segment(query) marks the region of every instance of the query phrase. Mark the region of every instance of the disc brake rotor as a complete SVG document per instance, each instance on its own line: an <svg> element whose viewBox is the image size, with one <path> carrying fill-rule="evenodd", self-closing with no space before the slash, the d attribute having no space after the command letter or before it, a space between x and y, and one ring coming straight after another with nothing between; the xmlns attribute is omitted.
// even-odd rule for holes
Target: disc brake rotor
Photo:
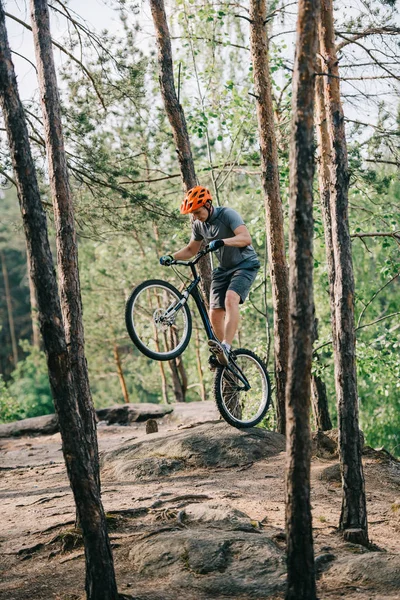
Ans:
<svg viewBox="0 0 400 600"><path fill-rule="evenodd" d="M153 314L153 318L157 328L158 329L164 332L174 325L175 321L175 316L174 314L168 317L165 317L165 311L161 308L157 308Z"/></svg>

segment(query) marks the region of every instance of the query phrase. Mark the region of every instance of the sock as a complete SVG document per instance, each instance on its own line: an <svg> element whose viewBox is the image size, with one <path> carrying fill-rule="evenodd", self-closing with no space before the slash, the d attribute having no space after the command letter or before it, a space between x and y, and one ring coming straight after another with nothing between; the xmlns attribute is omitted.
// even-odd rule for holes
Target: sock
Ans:
<svg viewBox="0 0 400 600"><path fill-rule="evenodd" d="M229 344L224 340L222 343L222 345L226 348L228 352L231 350L231 345Z"/></svg>

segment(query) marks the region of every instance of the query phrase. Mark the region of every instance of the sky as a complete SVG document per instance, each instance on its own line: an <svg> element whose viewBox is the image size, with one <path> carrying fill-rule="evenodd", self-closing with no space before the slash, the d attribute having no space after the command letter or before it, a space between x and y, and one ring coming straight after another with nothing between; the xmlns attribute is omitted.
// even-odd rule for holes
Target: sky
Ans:
<svg viewBox="0 0 400 600"><path fill-rule="evenodd" d="M118 15L101 0L70 0L68 4L70 11L75 11L93 27L99 31L106 29L117 33L120 26ZM34 50L31 32L18 23L11 19L7 18L6 22L10 46L13 51L27 57L34 63ZM13 60L17 75L20 94L23 100L29 99L38 87L34 68L25 60L14 53ZM14 15L26 23L30 24L29 0L5 0L5 11ZM51 25L52 35L55 40L61 41L68 32L66 18L56 17L51 13ZM62 52L55 48L54 53L57 64L62 66L64 58Z"/></svg>
<svg viewBox="0 0 400 600"><path fill-rule="evenodd" d="M11 47L14 52L13 58L17 74L19 89L22 100L27 100L34 96L38 99L35 69L28 61L18 55L23 55L33 62L35 61L31 32L8 17L7 22L7 28ZM68 0L68 8L86 21L90 29L99 32L105 29L112 33L117 33L121 28L118 14L110 7L112 0ZM147 53L150 48L154 49L155 43L150 8L148 2L139 0L139 5L137 18L141 27L141 32L138 38L142 50ZM30 23L29 6L29 0L3 0L6 12L11 13L26 23ZM51 28L53 38L58 41L62 41L68 33L67 22L65 18L56 15L51 10ZM277 18L275 28L284 30L293 29L295 20L296 7L292 7L289 12L293 13L289 19L292 23L287 22L283 25ZM54 48L55 61L60 69L67 59L60 50ZM376 116L376 108L371 107L364 103L364 116L374 120ZM357 111L348 102L345 106L345 112L350 119L358 116ZM294 35L289 35L287 53L289 59L293 59L293 49ZM394 94L393 99L393 111L398 103L398 95ZM344 84L341 89L348 89L349 93L353 90L351 84ZM383 81L377 84L383 88ZM372 81L369 86L375 85ZM359 0L353 0L356 4Z"/></svg>

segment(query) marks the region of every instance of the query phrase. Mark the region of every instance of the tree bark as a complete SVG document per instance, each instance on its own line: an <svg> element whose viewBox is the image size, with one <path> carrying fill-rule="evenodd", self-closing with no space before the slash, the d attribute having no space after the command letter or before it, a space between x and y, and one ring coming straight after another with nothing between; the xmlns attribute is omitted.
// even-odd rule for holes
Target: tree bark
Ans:
<svg viewBox="0 0 400 600"><path fill-rule="evenodd" d="M316 429L320 431L324 431L332 429L332 425L329 413L329 411L326 390L326 386L322 379L317 375L313 373L311 381L311 388L312 408ZM312 344L318 339L318 319L314 317L313 334ZM315 359L319 362L319 357L316 353Z"/></svg>
<svg viewBox="0 0 400 600"><path fill-rule="evenodd" d="M287 414L286 517L288 582L286 594L286 600L314 600L316 596L310 493L310 389L314 311L313 302L313 241L312 188L314 168L313 114L314 102L314 76L316 64L317 38L317 27L319 12L319 2L314 0L300 0L297 27L296 53L293 78L292 123L292 135L290 151L289 258L289 304L290 317L289 340L289 366L287 384Z"/></svg>
<svg viewBox="0 0 400 600"><path fill-rule="evenodd" d="M323 380L317 375L313 375L311 383L312 403L313 413L316 429L320 431L327 431L332 429L332 424L329 412L326 390L326 386Z"/></svg>
<svg viewBox="0 0 400 600"><path fill-rule="evenodd" d="M10 291L8 272L5 254L1 249L0 251L0 255L2 267L2 271L5 289L5 293L9 326L11 342L14 368L17 366L18 360L18 350L16 338L15 328L13 314L12 303L12 299Z"/></svg>
<svg viewBox="0 0 400 600"><path fill-rule="evenodd" d="M106 521L98 486L97 463L93 461L90 445L78 407L75 385L71 375L70 359L67 347L56 280L48 238L46 218L41 203L35 169L31 153L27 128L22 105L18 93L16 79L6 32L4 10L0 0L0 101L5 123L15 177L30 261L32 278L37 292L40 326L47 359L50 384L59 421L64 457L82 528L86 555L86 592L89 600L117 600L117 591L111 549L107 533Z"/></svg>
<svg viewBox="0 0 400 600"><path fill-rule="evenodd" d="M31 315L32 331L32 343L34 348L41 349L41 343L40 330L38 318L38 309L36 293L35 287L31 275L30 258L27 252L27 270L29 286L30 296Z"/></svg>
<svg viewBox="0 0 400 600"><path fill-rule="evenodd" d="M168 361L170 368L172 377L172 381L175 399L176 402L185 402L185 394L180 377L177 363L177 359L173 359Z"/></svg>
<svg viewBox="0 0 400 600"><path fill-rule="evenodd" d="M331 203L330 186L330 166L332 159L332 147L328 129L328 125L325 102L324 79L322 76L317 76L315 88L315 119L317 138L317 147L318 151L317 166L321 207L324 226L325 247L327 263L327 268L329 284L330 302L331 319L333 335L333 340L335 340L335 271L334 256L332 236L332 226L330 208ZM323 70L323 63L320 55L317 59L317 69L320 74ZM322 52L320 36L319 37L319 54Z"/></svg>
<svg viewBox="0 0 400 600"><path fill-rule="evenodd" d="M151 11L156 33L158 52L159 74L160 88L166 112L172 129L181 172L184 185L186 191L197 185L197 181L184 112L178 100L174 82L171 40L163 0L150 0ZM210 256L205 256L199 261L198 266L201 278L202 288L206 304L208 306L210 294L211 276Z"/></svg>
<svg viewBox="0 0 400 600"><path fill-rule="evenodd" d="M202 401L206 401L206 391L204 381L203 367L202 367L200 351L200 345L199 330L197 326L195 329L195 342L196 362L198 371L200 388L200 393Z"/></svg>
<svg viewBox="0 0 400 600"><path fill-rule="evenodd" d="M279 184L278 157L273 109L269 63L268 41L265 23L267 16L266 0L250 0L250 46L252 58L260 145L262 176L266 218L266 231L272 294L274 310L274 347L276 395L277 428L279 432L284 434L286 422L285 413L285 391L287 375L288 359L289 307L288 274L285 249L283 213Z"/></svg>
<svg viewBox="0 0 400 600"><path fill-rule="evenodd" d="M119 352L118 347L116 343L114 343L113 350L118 376L120 383L123 396L125 403L130 403L129 396L123 372Z"/></svg>
<svg viewBox="0 0 400 600"><path fill-rule="evenodd" d="M90 440L90 451L93 459L98 465L98 450L95 413L91 395L86 359L84 349L84 335L81 294L79 277L77 244L72 196L70 188L62 128L61 111L53 53L47 0L31 0L31 18L40 90L51 191L56 229L57 257L62 312L66 337L71 363L72 373L77 392L78 403L88 440ZM100 473L98 467L95 472Z"/></svg>
<svg viewBox="0 0 400 600"><path fill-rule="evenodd" d="M322 0L320 38L321 53L324 60L324 76L326 108L332 152L332 158L330 166L332 235L335 269L335 327L333 332L334 342L335 379L338 408L339 434L339 444L343 491L342 507L339 525L347 540L355 539L359 543L368 544L368 536L365 487L362 464L358 416L358 402L356 372L354 308L354 283L348 215L348 202L349 174L343 110L341 105L338 62L334 40L333 9L332 0Z"/></svg>

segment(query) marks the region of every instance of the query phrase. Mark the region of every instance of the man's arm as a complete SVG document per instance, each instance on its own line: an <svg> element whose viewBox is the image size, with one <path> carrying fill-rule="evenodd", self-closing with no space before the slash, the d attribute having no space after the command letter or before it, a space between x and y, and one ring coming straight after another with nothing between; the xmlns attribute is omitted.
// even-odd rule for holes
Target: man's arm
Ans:
<svg viewBox="0 0 400 600"><path fill-rule="evenodd" d="M194 256L198 253L200 249L202 244L202 240L198 241L191 239L188 245L182 249L173 254L173 258L177 260L188 260Z"/></svg>
<svg viewBox="0 0 400 600"><path fill-rule="evenodd" d="M251 237L246 226L245 225L241 225L233 230L234 237L228 238L223 239L224 245L234 247L243 247L251 245Z"/></svg>

